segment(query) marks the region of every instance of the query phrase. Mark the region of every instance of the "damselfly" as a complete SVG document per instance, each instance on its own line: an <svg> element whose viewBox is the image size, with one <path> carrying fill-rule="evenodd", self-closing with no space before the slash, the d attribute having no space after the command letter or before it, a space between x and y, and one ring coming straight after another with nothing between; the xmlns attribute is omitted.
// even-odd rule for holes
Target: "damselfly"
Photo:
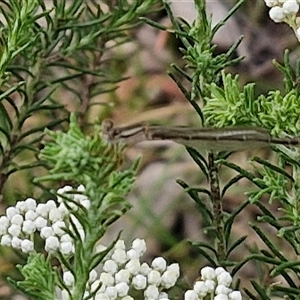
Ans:
<svg viewBox="0 0 300 300"><path fill-rule="evenodd" d="M112 120L104 120L102 124L102 132L104 137L108 142L115 143L122 143L130 145L144 141L165 140L171 140L177 143L194 148L199 149L218 151L238 151L266 147L272 144L276 144L296 146L300 145L300 137L283 137L285 138L272 137L267 130L257 127L236 127L214 128L201 128L178 126L171 127L150 125L145 123L136 124L125 126L115 127Z"/></svg>

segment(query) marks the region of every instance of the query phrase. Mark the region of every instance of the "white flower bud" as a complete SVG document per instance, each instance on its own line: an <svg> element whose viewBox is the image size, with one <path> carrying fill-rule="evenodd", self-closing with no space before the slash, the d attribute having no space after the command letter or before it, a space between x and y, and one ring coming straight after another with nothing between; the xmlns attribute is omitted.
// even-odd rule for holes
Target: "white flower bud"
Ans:
<svg viewBox="0 0 300 300"><path fill-rule="evenodd" d="M213 280L216 278L215 270L211 267L204 267L203 269L202 267L200 274L201 272L201 277L203 281L208 280L206 279Z"/></svg>
<svg viewBox="0 0 300 300"><path fill-rule="evenodd" d="M127 295L129 290L129 286L128 284L124 282L119 282L121 283L117 283L115 286L117 293L118 297L123 297Z"/></svg>
<svg viewBox="0 0 300 300"><path fill-rule="evenodd" d="M36 208L36 213L40 216L46 219L48 218L49 209L46 204L42 203L39 203Z"/></svg>
<svg viewBox="0 0 300 300"><path fill-rule="evenodd" d="M170 270L167 269L162 275L162 280L161 285L168 289L173 286L174 286L177 280L179 275L178 273L173 271L172 269Z"/></svg>
<svg viewBox="0 0 300 300"><path fill-rule="evenodd" d="M7 217L5 216L1 216L0 219L0 235L3 235L7 233L7 230L10 224L10 223Z"/></svg>
<svg viewBox="0 0 300 300"><path fill-rule="evenodd" d="M115 249L111 257L118 265L123 264L127 261L127 257L126 253L124 249L122 249L118 248L120 249Z"/></svg>
<svg viewBox="0 0 300 300"><path fill-rule="evenodd" d="M226 294L226 295L230 293L231 291L232 293L232 289L229 288L224 285L220 284L222 285L219 285L217 286L215 291L217 295L218 294Z"/></svg>
<svg viewBox="0 0 300 300"><path fill-rule="evenodd" d="M19 214L14 215L11 219L11 224L21 225L19 226L21 226L23 222L23 216Z"/></svg>
<svg viewBox="0 0 300 300"><path fill-rule="evenodd" d="M125 250L126 249L124 240L118 240L115 245L114 248L115 249L120 249Z"/></svg>
<svg viewBox="0 0 300 300"><path fill-rule="evenodd" d="M221 273L221 274L217 276L217 281L219 285L226 285L224 286L229 287L232 282L232 278L230 274L228 272L225 272Z"/></svg>
<svg viewBox="0 0 300 300"><path fill-rule="evenodd" d="M32 198L28 198L24 201L25 203L27 208L27 212L29 210L31 210L35 211L37 206L36 200Z"/></svg>
<svg viewBox="0 0 300 300"><path fill-rule="evenodd" d="M215 270L215 275L217 276L224 272L228 272L222 267L217 267Z"/></svg>
<svg viewBox="0 0 300 300"><path fill-rule="evenodd" d="M4 246L11 246L12 237L10 235L6 234L7 235L3 235L1 238L1 245Z"/></svg>
<svg viewBox="0 0 300 300"><path fill-rule="evenodd" d="M141 290L145 288L147 284L147 280L146 277L140 274L137 275L132 278L132 282L131 284L135 289L140 290ZM154 296L153 298L155 298Z"/></svg>
<svg viewBox="0 0 300 300"><path fill-rule="evenodd" d="M184 300L199 300L199 298L197 294L194 290L187 290L184 295Z"/></svg>
<svg viewBox="0 0 300 300"><path fill-rule="evenodd" d="M17 205L15 206L17 210L21 213L25 213L27 210L27 206L25 202L26 201L19 201L15 204Z"/></svg>
<svg viewBox="0 0 300 300"><path fill-rule="evenodd" d="M205 285L206 285L208 289L208 293L212 293L215 289L216 283L214 280L205 280Z"/></svg>
<svg viewBox="0 0 300 300"><path fill-rule="evenodd" d="M52 228L54 233L58 236L63 236L65 233L64 229L62 229L66 227L66 225L64 221L56 221L56 222L52 224Z"/></svg>
<svg viewBox="0 0 300 300"><path fill-rule="evenodd" d="M7 230L9 234L10 234L14 237L15 237L19 236L21 232L21 228L20 225L13 224L7 229L9 230Z"/></svg>
<svg viewBox="0 0 300 300"><path fill-rule="evenodd" d="M1 226L1 223L0 226L0 236L5 235L7 232L8 227Z"/></svg>
<svg viewBox="0 0 300 300"><path fill-rule="evenodd" d="M61 203L58 208L62 214L62 216L65 216L69 214L69 210L68 209L64 203Z"/></svg>
<svg viewBox="0 0 300 300"><path fill-rule="evenodd" d="M59 211L59 209L55 207L56 208L52 208L49 212L49 217L48 215L49 220L51 220L53 222L61 221L63 219L63 215L61 211L60 209Z"/></svg>
<svg viewBox="0 0 300 300"><path fill-rule="evenodd" d="M278 2L277 0L265 0L265 2L266 6L271 7L275 6L279 3Z"/></svg>
<svg viewBox="0 0 300 300"><path fill-rule="evenodd" d="M100 274L100 278L99 278L102 283L106 286L112 286L114 283L114 278L111 274L103 272Z"/></svg>
<svg viewBox="0 0 300 300"><path fill-rule="evenodd" d="M40 236L44 239L46 239L51 236L54 236L54 233L52 227L45 227L41 229L41 231Z"/></svg>
<svg viewBox="0 0 300 300"><path fill-rule="evenodd" d="M53 200L48 200L45 204L48 208L49 211L53 210L51 209L56 209L57 207L57 205L55 201Z"/></svg>
<svg viewBox="0 0 300 300"><path fill-rule="evenodd" d="M85 189L84 184L83 186L82 184L78 186L77 189L78 192L83 192L81 193L85 192Z"/></svg>
<svg viewBox="0 0 300 300"><path fill-rule="evenodd" d="M47 220L44 218L40 216L36 218L35 221L34 220L37 229L40 230L45 227L47 226Z"/></svg>
<svg viewBox="0 0 300 300"><path fill-rule="evenodd" d="M177 263L173 263L167 267L167 271L172 271L175 275L176 273L177 278L178 276L179 278L180 272L179 264Z"/></svg>
<svg viewBox="0 0 300 300"><path fill-rule="evenodd" d="M106 288L105 293L105 294L109 296L109 299L113 300L117 298L117 291L115 287L114 286L110 286Z"/></svg>
<svg viewBox="0 0 300 300"><path fill-rule="evenodd" d="M144 292L144 295L145 299L157 299L159 295L159 291L157 287L153 285L149 285Z"/></svg>
<svg viewBox="0 0 300 300"><path fill-rule="evenodd" d="M292 15L297 13L299 9L299 5L296 0L290 0L288 1L287 1L282 5L283 11L286 14L290 14Z"/></svg>
<svg viewBox="0 0 300 300"><path fill-rule="evenodd" d="M25 214L24 218L25 220L29 220L34 221L38 216L36 212L32 210L28 210Z"/></svg>
<svg viewBox="0 0 300 300"><path fill-rule="evenodd" d="M131 249L126 252L128 260L129 259L138 259L140 257L139 253L135 250L133 249Z"/></svg>
<svg viewBox="0 0 300 300"><path fill-rule="evenodd" d="M148 275L147 277L148 281L148 284L159 286L159 284L160 284L162 280L160 272L156 270L152 270Z"/></svg>
<svg viewBox="0 0 300 300"><path fill-rule="evenodd" d="M274 22L279 23L283 21L285 17L285 15L282 7L277 6L270 8L269 15L270 17Z"/></svg>
<svg viewBox="0 0 300 300"><path fill-rule="evenodd" d="M61 242L60 245L60 252L65 255L68 255L73 253L74 251L74 246L72 242Z"/></svg>
<svg viewBox="0 0 300 300"><path fill-rule="evenodd" d="M242 300L242 296L240 291L232 291L229 295L229 299L232 300Z"/></svg>
<svg viewBox="0 0 300 300"><path fill-rule="evenodd" d="M52 253L56 251L57 251L57 248L58 250L60 244L58 238L54 236L52 236L48 237L45 241L45 251L50 252L48 253Z"/></svg>
<svg viewBox="0 0 300 300"><path fill-rule="evenodd" d="M97 300L111 300L109 296L104 293L98 293L100 294L97 293L94 299Z"/></svg>
<svg viewBox="0 0 300 300"><path fill-rule="evenodd" d="M118 271L115 275L115 279L116 283L124 282L128 284L129 284L130 278L131 275L129 271L124 269L122 269Z"/></svg>
<svg viewBox="0 0 300 300"><path fill-rule="evenodd" d="M206 296L209 291L209 290L204 281L196 281L194 285L194 290L198 295L198 296L202 298Z"/></svg>
<svg viewBox="0 0 300 300"><path fill-rule="evenodd" d="M130 247L134 250L136 250L140 257L146 252L147 246L146 248L146 243L144 239L137 239L139 238L135 239L132 243L132 247Z"/></svg>
<svg viewBox="0 0 300 300"><path fill-rule="evenodd" d="M1 216L0 219L0 225L8 227L10 223L9 218L8 220L7 216Z"/></svg>
<svg viewBox="0 0 300 300"><path fill-rule="evenodd" d="M139 259L133 259L135 260L131 260L125 265L125 269L129 271L132 275L135 275L139 273L140 269L140 263Z"/></svg>
<svg viewBox="0 0 300 300"><path fill-rule="evenodd" d="M9 221L10 220L11 220L14 215L19 214L19 212L15 207L11 206L12 207L8 207L6 210L6 215Z"/></svg>
<svg viewBox="0 0 300 300"><path fill-rule="evenodd" d="M142 263L142 264L140 268L140 273L143 275L147 276L151 271L152 270L146 262Z"/></svg>
<svg viewBox="0 0 300 300"><path fill-rule="evenodd" d="M25 233L29 235L35 232L36 230L36 226L35 222L34 222L30 220L25 220L23 223L22 227L22 231Z"/></svg>
<svg viewBox="0 0 300 300"><path fill-rule="evenodd" d="M21 244L21 249L24 253L28 253L34 251L34 243L31 241L27 239L26 239L22 241Z"/></svg>
<svg viewBox="0 0 300 300"><path fill-rule="evenodd" d="M63 280L65 284L69 287L73 286L75 280L73 274L69 271L67 271L63 273Z"/></svg>
<svg viewBox="0 0 300 300"><path fill-rule="evenodd" d="M65 234L60 237L61 242L73 242L73 241L72 237L68 234L65 233Z"/></svg>
<svg viewBox="0 0 300 300"><path fill-rule="evenodd" d="M90 284L95 281L98 276L97 271L95 270L91 270L89 274L89 280L88 281Z"/></svg>
<svg viewBox="0 0 300 300"><path fill-rule="evenodd" d="M113 260L108 260L106 261L105 262L103 266L103 270L108 273L113 274L117 273L118 267L117 263Z"/></svg>
<svg viewBox="0 0 300 300"><path fill-rule="evenodd" d="M166 271L165 270L167 265L166 260L162 257L158 257L154 259L151 264L152 268L159 271L160 272Z"/></svg>
<svg viewBox="0 0 300 300"><path fill-rule="evenodd" d="M11 246L16 249L21 249L21 245L22 241L21 239L15 236L14 236L11 241Z"/></svg>

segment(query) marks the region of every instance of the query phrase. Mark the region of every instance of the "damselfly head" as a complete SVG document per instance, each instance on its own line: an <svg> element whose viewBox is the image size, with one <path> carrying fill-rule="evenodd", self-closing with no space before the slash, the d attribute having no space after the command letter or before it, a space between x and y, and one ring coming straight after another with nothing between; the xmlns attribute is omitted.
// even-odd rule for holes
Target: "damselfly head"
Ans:
<svg viewBox="0 0 300 300"><path fill-rule="evenodd" d="M114 135L114 123L113 121L109 119L104 119L101 126L102 128L102 135L104 139L108 141L113 140L115 136Z"/></svg>
<svg viewBox="0 0 300 300"><path fill-rule="evenodd" d="M114 122L110 119L104 119L102 122L102 131L103 133L107 133L107 132L111 131L111 128L112 130L114 126Z"/></svg>

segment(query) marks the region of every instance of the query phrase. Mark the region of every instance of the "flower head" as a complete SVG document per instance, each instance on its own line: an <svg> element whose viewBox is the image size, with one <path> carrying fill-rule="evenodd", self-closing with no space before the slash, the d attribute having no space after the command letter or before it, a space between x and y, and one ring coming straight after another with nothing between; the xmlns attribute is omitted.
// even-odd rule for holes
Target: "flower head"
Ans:
<svg viewBox="0 0 300 300"><path fill-rule="evenodd" d="M240 291L234 291L229 287L232 282L232 277L224 268L220 267L214 269L211 267L205 267L200 270L201 276L201 280L197 280L194 284L193 290L190 290L185 293L184 300L199 300L203 299L207 296L209 296L209 299L222 300L236 300L234 299L241 300L242 298Z"/></svg>

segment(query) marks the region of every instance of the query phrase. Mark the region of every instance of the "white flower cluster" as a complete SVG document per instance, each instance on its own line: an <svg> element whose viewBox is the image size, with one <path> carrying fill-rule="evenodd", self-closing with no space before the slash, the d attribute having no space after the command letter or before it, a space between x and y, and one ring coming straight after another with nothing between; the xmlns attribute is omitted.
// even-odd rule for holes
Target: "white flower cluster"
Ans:
<svg viewBox="0 0 300 300"><path fill-rule="evenodd" d="M195 282L193 290L189 290L185 292L184 299L187 300L199 300L206 299L205 297L209 295L209 299L220 300L241 300L242 298L240 291L234 291L229 287L232 282L232 278L230 274L226 272L224 268L220 267L214 269L211 267L205 267L201 269L201 280Z"/></svg>
<svg viewBox="0 0 300 300"><path fill-rule="evenodd" d="M84 231L77 218L71 213L78 209L78 205L88 209L91 201L82 193L86 190L81 185L75 191L70 185L57 190L59 196L57 200L58 204L53 200L38 204L35 199L29 198L24 201L19 201L15 206L7 207L5 215L0 217L0 245L9 246L21 250L26 253L34 251L34 234L39 234L45 241L45 250L49 253L59 252L65 255L73 254L75 250L73 238L66 232L72 232L71 223L76 226L76 230L84 241ZM95 270L91 270L84 296L94 300L134 300L135 293L140 293L144 300L169 300L166 290L174 286L180 274L178 264L174 263L168 266L165 259L161 257L155 258L150 265L139 260L146 250L146 244L144 240L136 239L129 250L126 250L124 241L118 240L101 263L101 268L99 273ZM210 267L206 267L201 270L201 281L195 282L193 290L186 291L184 300L204 300L207 295L209 299L222 300L242 300L241 293L229 288L232 281L231 275L222 268L214 269ZM66 270L63 274L63 280L69 291L57 288L60 300L69 300L69 293L76 289L76 283L72 272ZM99 245L94 252L100 253L106 250L105 246ZM68 202L69 209L64 205L63 196L73 200Z"/></svg>
<svg viewBox="0 0 300 300"><path fill-rule="evenodd" d="M148 300L168 300L168 294L162 290L168 289L174 286L179 276L179 266L176 262L168 266L164 258L160 257L155 258L150 265L140 262L140 257L146 252L146 244L144 240L136 238L133 242L130 250L126 251L124 241L119 240L105 258L103 262L103 269L99 276L95 270L90 272L89 282L86 288L86 293L85 297L95 293L90 299L97 300L135 300L130 294L134 290L143 292L143 299ZM71 272L67 271L63 275L63 279L66 285L72 290L74 282L74 278ZM63 289L61 297L65 300L69 299L67 291ZM98 252L104 251L105 247L100 245L97 249Z"/></svg>
<svg viewBox="0 0 300 300"><path fill-rule="evenodd" d="M300 41L300 19L297 15L297 14L299 10L299 6L300 0L264 0L267 6L270 7L269 15L270 17L273 21L278 23L283 22L287 23L294 31L299 41Z"/></svg>
<svg viewBox="0 0 300 300"><path fill-rule="evenodd" d="M65 232L64 228L68 228L66 220L69 218L75 223L80 234L84 234L81 224L78 221L70 212L63 203L62 198L59 197L58 204L53 200L49 200L45 203L37 203L35 199L29 198L24 201L17 202L16 206L7 207L5 215L0 217L0 244L3 246L9 246L20 250L26 253L34 251L33 233L38 233L45 242L45 249L49 254L59 250L63 254L67 255L74 252L74 247L73 240L70 235ZM85 207L89 207L90 202L83 194L65 194L74 190L70 185L57 190L58 194L69 198ZM84 191L84 186L79 186L77 191L81 193ZM79 209L77 205L70 203L73 210Z"/></svg>

